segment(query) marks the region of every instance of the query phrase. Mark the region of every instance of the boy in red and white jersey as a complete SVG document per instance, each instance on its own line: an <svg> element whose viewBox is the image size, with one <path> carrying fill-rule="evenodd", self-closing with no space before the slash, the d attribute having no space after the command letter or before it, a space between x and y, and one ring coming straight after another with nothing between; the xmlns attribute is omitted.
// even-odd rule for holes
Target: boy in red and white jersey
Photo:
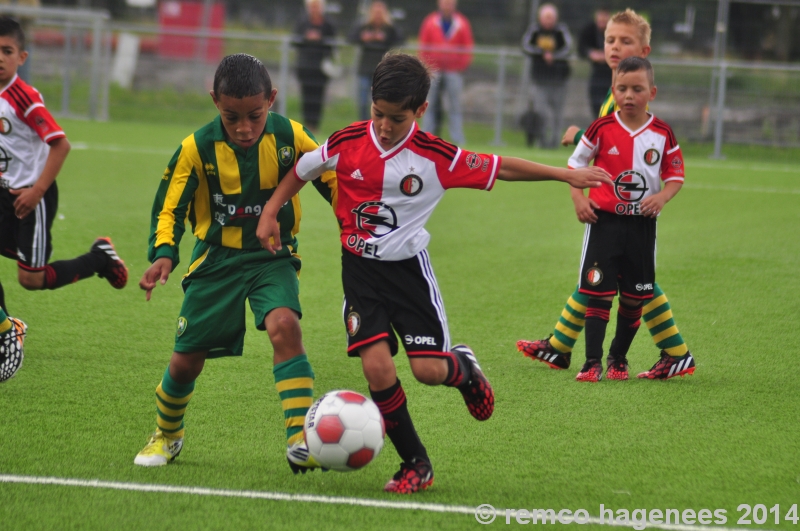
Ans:
<svg viewBox="0 0 800 531"><path fill-rule="evenodd" d="M0 254L18 261L18 282L28 290L54 289L97 274L106 279L117 289L124 287L127 279L127 269L117 255L109 238L96 238L89 252L74 259L48 263L52 250L51 227L56 215L58 196L55 180L71 148L64 132L46 109L40 93L17 76L17 71L27 58L24 34L18 22L8 16L0 16ZM22 344L27 326L18 319L7 317L3 290L0 286L0 382L12 377L22 363Z"/></svg>
<svg viewBox="0 0 800 531"><path fill-rule="evenodd" d="M609 379L627 379L627 353L640 324L643 302L652 299L655 279L656 219L666 203L678 193L684 181L684 164L679 146L669 125L647 112L647 105L656 95L652 65L645 58L631 57L620 62L612 89L620 110L593 123L582 137L569 162L569 168L586 168L593 159L595 166L605 168L614 178L613 184L590 190L589 197L596 205L597 222L586 224L580 273L579 292L589 296L586 315L586 362L576 380L596 382L602 378L602 348L613 298L619 290L620 298L616 334L609 351L616 363L626 368L618 374L609 368ZM689 356L684 367L675 367L683 373L693 373L694 361Z"/></svg>
<svg viewBox="0 0 800 531"><path fill-rule="evenodd" d="M415 431L392 357L398 350L397 331L403 343L415 378L424 384L456 387L461 392L470 413L478 420L487 420L494 410L494 394L471 349L465 345L451 346L444 306L426 248L431 235L423 227L446 190L458 187L491 190L497 179L515 181L561 180L580 188L611 183L607 173L598 167L573 170L555 168L520 159L468 152L420 130L415 122L425 114L431 72L414 56L398 54L385 57L375 70L372 81L372 121L356 123L332 135L320 148L303 156L295 167L295 179L283 179L262 213L256 235L267 250L280 249L279 228L275 217L281 206L317 175L329 170L337 171L338 197L335 213L341 230L344 301L343 316L348 336L348 356L360 357L371 395L385 419L386 431L403 461L399 472L384 487L387 492L412 493L426 488L433 483L433 471L427 452Z"/></svg>

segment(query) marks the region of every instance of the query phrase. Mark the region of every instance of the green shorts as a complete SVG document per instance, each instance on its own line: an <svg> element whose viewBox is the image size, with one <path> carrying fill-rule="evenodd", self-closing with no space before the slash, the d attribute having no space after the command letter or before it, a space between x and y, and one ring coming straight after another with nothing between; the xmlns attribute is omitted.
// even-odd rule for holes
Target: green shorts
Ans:
<svg viewBox="0 0 800 531"><path fill-rule="evenodd" d="M186 353L208 351L208 358L242 355L245 330L245 299L249 300L251 309L255 315L255 324L259 330L265 330L264 320L268 313L275 308L285 307L293 310L301 317L298 276L301 264L300 259L294 256L277 258L265 250L244 250L227 248L198 241L193 252L192 261L189 271L181 281L185 296L178 321L175 342L175 351Z"/></svg>

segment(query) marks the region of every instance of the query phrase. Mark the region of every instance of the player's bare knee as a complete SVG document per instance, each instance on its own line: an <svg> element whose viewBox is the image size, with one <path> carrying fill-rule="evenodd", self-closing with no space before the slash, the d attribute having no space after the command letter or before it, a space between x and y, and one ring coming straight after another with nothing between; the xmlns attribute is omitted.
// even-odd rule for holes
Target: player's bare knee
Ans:
<svg viewBox="0 0 800 531"><path fill-rule="evenodd" d="M445 360L436 358L424 358L420 359L411 359L411 365L412 373L419 382L424 384L434 386L439 385L447 378L447 365Z"/></svg>
<svg viewBox="0 0 800 531"><path fill-rule="evenodd" d="M299 321L296 315L291 312L282 312L278 314L270 314L266 320L266 326L271 341L273 345L296 341L300 341L302 336Z"/></svg>
<svg viewBox="0 0 800 531"><path fill-rule="evenodd" d="M27 290L40 290L44 288L44 272L39 272L33 273L19 269L18 272L18 280L21 286Z"/></svg>

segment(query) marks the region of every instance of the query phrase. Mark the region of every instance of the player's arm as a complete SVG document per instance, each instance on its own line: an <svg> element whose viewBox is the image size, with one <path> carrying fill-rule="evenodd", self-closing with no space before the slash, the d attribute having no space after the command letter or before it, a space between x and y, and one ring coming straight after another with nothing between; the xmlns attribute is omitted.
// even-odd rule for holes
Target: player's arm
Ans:
<svg viewBox="0 0 800 531"><path fill-rule="evenodd" d="M506 181L532 181L555 180L565 182L576 188L593 188L601 186L603 183L612 185L609 175L604 169L595 166L572 169L553 167L514 157L503 157L498 173L497 178Z"/></svg>
<svg viewBox="0 0 800 531"><path fill-rule="evenodd" d="M577 145L579 142L581 137L585 131L576 125L570 125L566 130L561 140L561 144L564 146Z"/></svg>
<svg viewBox="0 0 800 531"><path fill-rule="evenodd" d="M14 203L15 215L20 219L24 218L34 210L41 200L43 196L54 182L64 163L71 147L66 137L63 136L52 140L49 144L50 150L43 170L33 187L10 190L11 193L16 196Z"/></svg>
<svg viewBox="0 0 800 531"><path fill-rule="evenodd" d="M643 216L653 218L657 217L663 209L667 202L676 196L682 187L683 181L670 181L665 183L661 191L642 200L640 207Z"/></svg>

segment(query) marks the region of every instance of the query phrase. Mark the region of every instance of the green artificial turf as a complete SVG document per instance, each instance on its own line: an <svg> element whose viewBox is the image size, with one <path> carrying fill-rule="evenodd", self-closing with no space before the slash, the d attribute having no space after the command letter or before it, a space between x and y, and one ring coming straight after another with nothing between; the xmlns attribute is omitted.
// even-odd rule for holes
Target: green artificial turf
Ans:
<svg viewBox="0 0 800 531"><path fill-rule="evenodd" d="M515 340L546 337L576 284L583 228L575 218L566 187L559 183L498 183L492 192L450 190L428 223L431 259L445 300L452 340L471 344L496 392L496 413L487 423L471 419L457 391L415 383L403 354L396 359L414 421L436 469L433 488L411 497L391 496L380 491L400 463L390 441L373 464L355 473L318 472L293 477L285 461L283 418L271 374L271 349L266 335L256 331L250 316L243 358L208 361L187 412L185 450L172 465L154 470L135 467L132 460L155 427L154 390L168 362L182 294L178 283L194 238L184 238L184 260L165 286L157 286L150 303L136 284L147 266L146 250L151 202L169 157L192 127L162 124L62 122L75 148L60 175L60 214L53 227L54 261L86 252L96 236L110 236L130 269L129 287L119 292L97 277L55 291L25 292L17 283L14 261L0 260L0 275L10 312L29 323L25 363L16 377L0 386L0 474L334 496L362 499L471 506L487 503L501 509L583 509L596 518L602 505L614 509L726 509L728 528L797 529L784 515L800 498L797 368L799 316L800 172L785 152L756 148L728 151L726 161L709 161L703 147L687 146L687 184L659 219L657 280L670 299L677 324L698 362L695 376L663 382L636 380L584 384L573 381L583 356L583 337L577 342L571 369L556 372L517 353ZM0 529L481 529L472 515L298 501L282 501L0 482ZM316 374L315 395L340 387L367 392L359 362L345 356L337 225L327 205L310 186L302 192L303 212L300 241L304 341ZM564 166L569 149L550 152L474 144L469 147ZM659 357L644 326L629 353L632 374L647 370ZM739 504L780 506L780 523L737 523ZM489 528L507 525L503 514Z"/></svg>

